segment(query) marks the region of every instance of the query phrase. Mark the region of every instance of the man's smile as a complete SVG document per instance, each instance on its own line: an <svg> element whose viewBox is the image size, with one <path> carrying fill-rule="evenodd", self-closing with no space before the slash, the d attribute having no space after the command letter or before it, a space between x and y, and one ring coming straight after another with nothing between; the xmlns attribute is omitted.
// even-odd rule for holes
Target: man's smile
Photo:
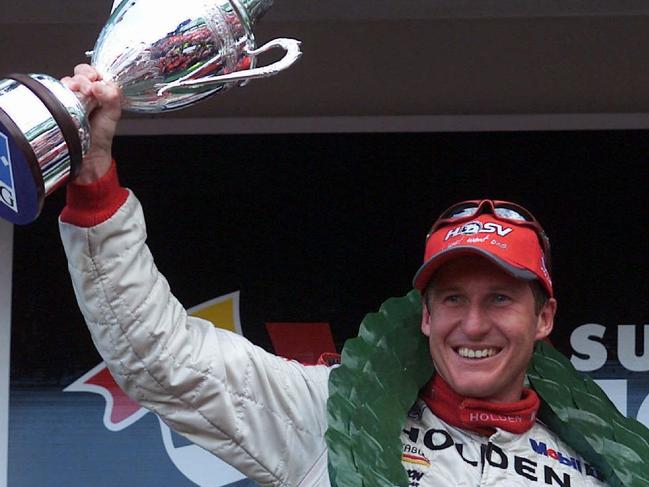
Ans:
<svg viewBox="0 0 649 487"><path fill-rule="evenodd" d="M457 354L464 358L477 359L492 357L499 353L501 350L500 348L492 347L483 348L479 349L475 349L466 347L458 347L453 349Z"/></svg>

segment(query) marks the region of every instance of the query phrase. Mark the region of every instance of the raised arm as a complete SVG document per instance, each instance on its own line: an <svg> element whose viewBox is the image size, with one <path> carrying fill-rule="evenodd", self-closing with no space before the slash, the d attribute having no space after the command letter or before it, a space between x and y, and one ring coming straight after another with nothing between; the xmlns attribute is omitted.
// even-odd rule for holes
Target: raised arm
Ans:
<svg viewBox="0 0 649 487"><path fill-rule="evenodd" d="M119 185L115 164L111 162L110 145L119 115L119 95L113 87L98 84L98 78L85 67L77 68L77 76L64 80L72 89L96 98L101 105L93 115L93 143L99 143L84 162L82 177L68 186L68 203L61 216L60 229L78 302L96 346L118 383L128 395L157 414L176 431L218 456L264 486L328 486L325 439L328 369L322 366L308 367L276 357L253 345L238 335L215 328L211 323L189 316L170 290L167 282L157 269L145 241L146 229L141 206L133 194Z"/></svg>

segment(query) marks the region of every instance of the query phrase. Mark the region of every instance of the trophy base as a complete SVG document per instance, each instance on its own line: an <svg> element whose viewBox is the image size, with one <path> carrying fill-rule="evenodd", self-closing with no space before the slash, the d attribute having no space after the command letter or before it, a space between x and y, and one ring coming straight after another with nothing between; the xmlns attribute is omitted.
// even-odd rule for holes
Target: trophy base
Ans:
<svg viewBox="0 0 649 487"><path fill-rule="evenodd" d="M83 106L77 97L57 80L46 75L38 74L25 75L13 74L0 81L0 217L16 224L26 224L35 220L41 211L44 198L78 173L84 152L89 145L89 129Z"/></svg>
<svg viewBox="0 0 649 487"><path fill-rule="evenodd" d="M7 113L0 108L0 217L12 223L21 225L30 223L38 217L43 206L44 194L44 186L37 159L28 140Z"/></svg>

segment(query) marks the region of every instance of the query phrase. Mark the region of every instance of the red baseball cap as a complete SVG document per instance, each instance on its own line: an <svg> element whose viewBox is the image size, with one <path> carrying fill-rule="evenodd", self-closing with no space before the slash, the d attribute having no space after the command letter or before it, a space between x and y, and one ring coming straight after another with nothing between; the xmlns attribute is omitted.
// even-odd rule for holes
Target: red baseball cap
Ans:
<svg viewBox="0 0 649 487"><path fill-rule="evenodd" d="M502 219L491 213L482 213L468 220L462 220L455 222L448 220L442 226L437 226L427 239L423 264L417 272L413 280L413 286L421 292L425 290L434 273L445 263L452 259L465 255L477 255L485 257L502 268L514 277L525 280L538 280L551 298L553 294L552 280L546 266L544 251L537 232L534 228L526 224L507 219Z"/></svg>

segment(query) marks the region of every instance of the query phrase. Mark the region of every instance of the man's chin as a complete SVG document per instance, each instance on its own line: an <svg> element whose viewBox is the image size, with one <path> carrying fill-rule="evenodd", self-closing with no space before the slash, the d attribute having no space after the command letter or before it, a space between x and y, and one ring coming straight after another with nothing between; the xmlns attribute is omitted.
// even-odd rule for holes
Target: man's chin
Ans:
<svg viewBox="0 0 649 487"><path fill-rule="evenodd" d="M495 394L487 388L478 386L459 386L456 388L454 388L457 393L462 396L471 398L484 400L488 400Z"/></svg>
<svg viewBox="0 0 649 487"><path fill-rule="evenodd" d="M496 384L491 383L484 378L476 378L472 380L455 380L449 383L456 393L462 396L482 400L497 400L497 396L502 396L501 392Z"/></svg>

